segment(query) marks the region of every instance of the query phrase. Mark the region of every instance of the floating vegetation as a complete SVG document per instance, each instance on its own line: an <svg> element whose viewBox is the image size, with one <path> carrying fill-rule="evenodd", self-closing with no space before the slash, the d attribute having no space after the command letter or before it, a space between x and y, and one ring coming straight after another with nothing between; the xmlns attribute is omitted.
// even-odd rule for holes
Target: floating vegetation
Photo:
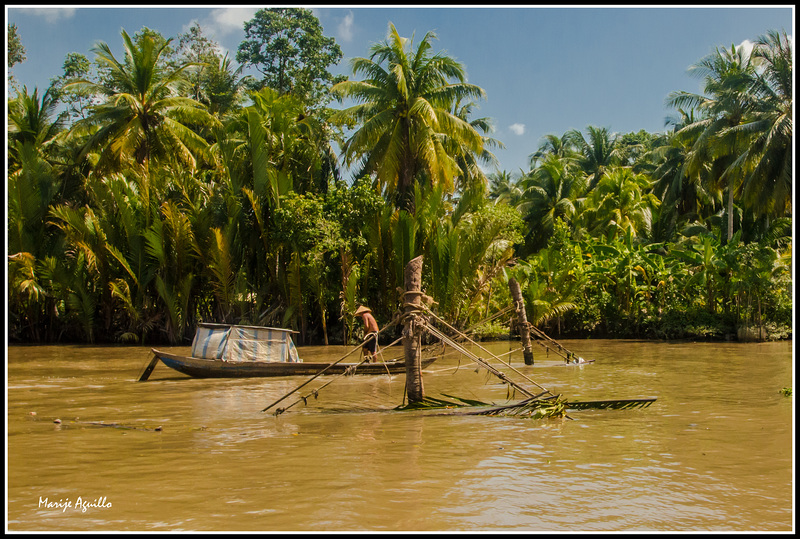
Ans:
<svg viewBox="0 0 800 539"><path fill-rule="evenodd" d="M566 413L567 409L567 401L561 399L560 395L541 398L533 398L524 400L519 403L497 407L487 410L475 412L475 415L527 417L532 419L553 418L559 418L568 417Z"/></svg>
<svg viewBox="0 0 800 539"><path fill-rule="evenodd" d="M792 388L790 387L785 387L780 390L780 391L784 396L788 397L792 396Z"/></svg>
<svg viewBox="0 0 800 539"><path fill-rule="evenodd" d="M609 409L618 410L638 408L645 408L651 405L657 399L655 397L651 398L625 399L596 401L574 402L569 402L567 407L573 410L596 409Z"/></svg>
<svg viewBox="0 0 800 539"><path fill-rule="evenodd" d="M479 401L460 398L449 395L445 395L447 398L456 399L457 402L425 396L422 401L405 404L395 408L395 410L400 411L451 408L458 408L468 406L491 406L491 404Z"/></svg>
<svg viewBox="0 0 800 539"><path fill-rule="evenodd" d="M532 397L516 403L498 406L480 401L460 398L450 395L445 395L451 401L440 398L426 397L422 402L410 403L394 409L398 411L476 407L488 408L481 410L465 410L457 413L466 415L504 416L525 417L533 419L552 418L565 418L572 419L567 414L567 410L577 410L598 409L617 410L645 408L652 404L657 398L622 399L595 401L571 402L558 395Z"/></svg>
<svg viewBox="0 0 800 539"><path fill-rule="evenodd" d="M559 396L552 396L544 398L535 397L516 403L498 406L477 400L465 399L449 395L444 395L452 400L448 400L426 396L422 402L410 403L394 409L399 411L432 409L473 408L478 407L486 409L476 410L467 410L458 413L466 415L509 416L527 417L537 419L548 417L566 417L566 401L561 400Z"/></svg>

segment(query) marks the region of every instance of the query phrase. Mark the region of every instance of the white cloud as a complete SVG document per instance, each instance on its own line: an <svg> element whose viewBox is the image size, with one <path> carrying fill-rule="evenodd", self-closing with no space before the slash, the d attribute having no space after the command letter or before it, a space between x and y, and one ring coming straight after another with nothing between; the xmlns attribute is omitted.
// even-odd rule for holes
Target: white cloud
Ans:
<svg viewBox="0 0 800 539"><path fill-rule="evenodd" d="M748 56L749 56L752 51L755 43L749 40L744 40L743 42L738 45L737 49L739 48L743 48Z"/></svg>
<svg viewBox="0 0 800 539"><path fill-rule="evenodd" d="M337 38L344 42L350 42L353 37L353 33L354 15L352 11L349 11L347 15L341 20L337 28Z"/></svg>
<svg viewBox="0 0 800 539"><path fill-rule="evenodd" d="M242 8L228 8L214 9L201 24L201 27L218 40L231 33L243 30L244 23L254 17L259 8L254 7Z"/></svg>
<svg viewBox="0 0 800 539"><path fill-rule="evenodd" d="M62 19L68 19L72 17L78 9L76 8L20 8L19 11L31 15L43 17L47 23L54 23Z"/></svg>
<svg viewBox="0 0 800 539"><path fill-rule="evenodd" d="M513 133L520 136L524 134L525 132L525 124L515 123L511 125L510 124L509 128Z"/></svg>

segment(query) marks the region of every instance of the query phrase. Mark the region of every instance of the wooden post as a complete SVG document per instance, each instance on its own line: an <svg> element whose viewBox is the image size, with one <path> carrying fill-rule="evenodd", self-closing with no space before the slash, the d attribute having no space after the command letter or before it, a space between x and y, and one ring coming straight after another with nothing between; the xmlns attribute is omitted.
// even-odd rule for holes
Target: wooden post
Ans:
<svg viewBox="0 0 800 539"><path fill-rule="evenodd" d="M137 381L146 381L149 377L153 371L157 364L160 358L154 353L151 360L144 370L140 375Z"/></svg>
<svg viewBox="0 0 800 539"><path fill-rule="evenodd" d="M509 288L514 304L517 315L517 321L522 342L524 363L527 365L533 365L534 361L531 346L531 340L524 303L520 286L518 282L513 277L509 281Z"/></svg>
<svg viewBox="0 0 800 539"><path fill-rule="evenodd" d="M420 349L422 330L416 327L416 322L413 317L413 313L420 310L421 304L421 279L423 260L421 255L408 262L404 271L404 314L406 318L402 332L405 361L406 379L406 390L409 404L423 401L424 397L423 384L421 372L421 353Z"/></svg>

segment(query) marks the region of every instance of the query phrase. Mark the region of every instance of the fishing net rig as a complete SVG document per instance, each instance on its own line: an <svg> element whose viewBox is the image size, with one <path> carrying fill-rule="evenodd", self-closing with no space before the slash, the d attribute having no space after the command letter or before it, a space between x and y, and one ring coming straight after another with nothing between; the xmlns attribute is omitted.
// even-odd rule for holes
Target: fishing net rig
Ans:
<svg viewBox="0 0 800 539"><path fill-rule="evenodd" d="M341 373L333 377L319 387L312 389L306 393L301 395L289 405L282 407L275 406L293 395L324 374L332 367L340 363L358 351L363 350L363 346L373 337L377 340L380 335L399 323L403 319L399 316L395 316L393 320L377 332L366 335L361 343L352 348L341 357L280 398L260 411L265 412L274 407L274 415L279 415L296 405L300 403L307 404L310 398L317 399L321 390L342 377L354 375L359 367L369 361L369 357L362 357L360 361L350 366ZM385 349L389 349L404 338L400 336L388 345L379 348L377 353L382 356ZM429 352L433 349L439 347L437 343L425 347L425 351ZM387 367L386 374L392 376ZM441 356L444 353L442 345ZM388 360L393 361L398 358Z"/></svg>
<svg viewBox="0 0 800 539"><path fill-rule="evenodd" d="M478 365L478 370L483 369L509 387L507 398L514 399L519 392L523 397L521 401L500 405L449 395L442 395L448 399L425 396L422 401L405 404L406 396L404 392L403 403L393 410L449 409L451 414L495 416L510 416L534 418L557 417L573 419L567 414L567 410L647 408L657 398L621 399L571 402L538 383L500 356L494 354L479 343L470 338L467 332L460 331L435 314L425 303L415 303L412 309L397 314L394 319L377 333L382 333L397 324L414 324L426 334L434 339L434 343L425 347L428 351L440 344L444 356L444 349L449 348ZM341 377L354 374L358 367L368 361L367 357L319 387L301 396L285 408L275 406L325 373L324 369L262 410L263 413L273 408L276 416L301 402L307 404L310 397L318 398L320 391ZM584 363L584 360L530 324L520 329L529 331L536 342L548 350L553 350L568 363ZM336 365L363 347L370 337L369 337L330 365ZM525 382L514 379L483 355L487 356L508 369ZM389 348L402 340L402 336L383 348ZM492 318L506 314L508 308L494 314ZM481 354L474 352L473 348L479 350ZM430 304L430 298L423 295Z"/></svg>

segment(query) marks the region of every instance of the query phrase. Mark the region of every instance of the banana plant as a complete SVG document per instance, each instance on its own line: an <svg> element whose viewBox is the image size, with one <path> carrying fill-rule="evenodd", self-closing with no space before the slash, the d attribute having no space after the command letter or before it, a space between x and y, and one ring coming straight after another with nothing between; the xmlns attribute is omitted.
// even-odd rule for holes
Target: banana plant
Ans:
<svg viewBox="0 0 800 539"><path fill-rule="evenodd" d="M701 289L707 310L711 313L717 312L717 303L724 292L722 278L722 272L727 271L727 265L722 257L722 246L717 238L708 234L696 239L685 248L673 248L671 253L681 259L689 265L689 274L683 285L685 291L688 295L692 295L692 289ZM738 243L738 231L731 243Z"/></svg>

